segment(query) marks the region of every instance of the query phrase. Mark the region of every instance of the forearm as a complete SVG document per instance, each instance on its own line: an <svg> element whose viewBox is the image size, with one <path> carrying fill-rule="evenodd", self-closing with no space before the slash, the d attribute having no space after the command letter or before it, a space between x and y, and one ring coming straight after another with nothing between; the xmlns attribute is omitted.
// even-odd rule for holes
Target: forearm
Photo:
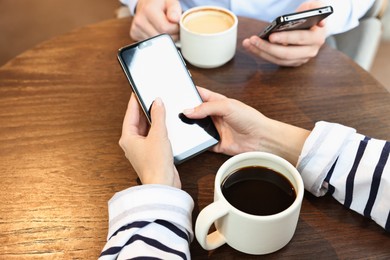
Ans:
<svg viewBox="0 0 390 260"><path fill-rule="evenodd" d="M162 185L143 185L130 188L116 194L109 202L109 230L107 238L107 243L102 251L100 259L112 259L122 256L125 258L130 258L144 256L154 256L167 259L177 256L190 259L189 244L193 239L192 223L191 219L193 206L193 201L191 197L182 190Z"/></svg>
<svg viewBox="0 0 390 260"><path fill-rule="evenodd" d="M296 165L304 144L306 140L310 133L308 130L278 121L270 119L266 119L269 121L265 125L261 130L264 134L260 134L265 138L261 138L261 142L260 145L262 150L273 153L289 161L291 164Z"/></svg>

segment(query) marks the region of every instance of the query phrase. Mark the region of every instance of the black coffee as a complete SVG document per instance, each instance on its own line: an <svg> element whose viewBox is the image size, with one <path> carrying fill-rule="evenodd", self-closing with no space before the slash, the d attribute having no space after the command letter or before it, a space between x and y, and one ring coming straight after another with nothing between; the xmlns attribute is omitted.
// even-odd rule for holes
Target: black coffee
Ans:
<svg viewBox="0 0 390 260"><path fill-rule="evenodd" d="M226 177L221 186L222 192L224 196L232 206L244 212L254 215L258 215L262 216L276 214L288 208L294 201L296 197L295 189L288 179L281 174L271 169L258 166L252 166L239 169Z"/></svg>

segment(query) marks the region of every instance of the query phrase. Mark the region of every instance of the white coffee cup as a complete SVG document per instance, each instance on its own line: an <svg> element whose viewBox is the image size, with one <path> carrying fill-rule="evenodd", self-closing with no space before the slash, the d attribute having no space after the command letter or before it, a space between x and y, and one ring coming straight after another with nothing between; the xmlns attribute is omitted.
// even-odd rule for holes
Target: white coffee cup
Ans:
<svg viewBox="0 0 390 260"><path fill-rule="evenodd" d="M196 238L202 247L207 250L212 250L226 243L233 248L237 250L248 254L259 255L271 253L283 248L292 238L295 232L299 216L304 193L304 187L302 179L296 168L287 161L280 157L269 153L259 152L248 152L234 156L229 159L221 166L216 174L214 192L214 202L203 209L198 216L195 227ZM221 186L230 175L234 177L236 170L250 167L252 166L258 166L270 169L287 178L295 191L295 199L291 197L292 204L285 209L277 213L269 215L256 215L247 213L234 207L223 195ZM216 229L213 233L208 234L210 227L214 224ZM252 198L255 202L257 198Z"/></svg>
<svg viewBox="0 0 390 260"><path fill-rule="evenodd" d="M186 60L193 65L202 68L213 68L218 67L226 63L233 58L236 50L237 34L237 28L238 20L236 15L227 9L213 6L201 6L192 8L183 13L180 20L180 41L181 53Z"/></svg>

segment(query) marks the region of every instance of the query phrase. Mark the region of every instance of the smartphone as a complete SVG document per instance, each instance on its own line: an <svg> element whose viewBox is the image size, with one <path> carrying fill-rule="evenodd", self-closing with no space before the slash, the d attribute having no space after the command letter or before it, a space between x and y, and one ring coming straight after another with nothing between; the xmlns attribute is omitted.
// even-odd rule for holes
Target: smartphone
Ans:
<svg viewBox="0 0 390 260"><path fill-rule="evenodd" d="M180 52L176 47L171 37L167 34L163 34L120 48L117 55L120 64L139 102L141 107L149 122L151 123L150 110L155 99L159 96L164 103L166 110L166 122L168 134L171 143L175 164L179 164L217 144L220 138L218 133L210 117L198 120L189 119L181 112L187 108L192 108L199 105L203 102L199 94Z"/></svg>
<svg viewBox="0 0 390 260"><path fill-rule="evenodd" d="M275 32L284 31L309 29L334 12L332 6L326 6L319 8L283 15L278 17L267 27L259 34L259 37L263 39L268 39L269 35Z"/></svg>

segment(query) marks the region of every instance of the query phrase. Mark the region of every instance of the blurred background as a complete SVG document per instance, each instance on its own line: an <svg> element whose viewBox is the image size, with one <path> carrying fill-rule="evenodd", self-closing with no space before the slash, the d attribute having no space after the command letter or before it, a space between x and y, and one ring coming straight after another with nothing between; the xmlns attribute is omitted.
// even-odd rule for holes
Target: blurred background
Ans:
<svg viewBox="0 0 390 260"><path fill-rule="evenodd" d="M41 42L79 27L108 19L112 19L116 17L115 10L121 6L119 0L0 0L0 66L17 55Z"/></svg>
<svg viewBox="0 0 390 260"><path fill-rule="evenodd" d="M0 66L4 65L9 60L26 50L33 47L41 42L79 27L108 19L112 19L116 18L116 11L120 6L119 0L0 0ZM383 19L383 35L382 40L372 67L370 71L375 78L390 91L390 9L388 7Z"/></svg>

